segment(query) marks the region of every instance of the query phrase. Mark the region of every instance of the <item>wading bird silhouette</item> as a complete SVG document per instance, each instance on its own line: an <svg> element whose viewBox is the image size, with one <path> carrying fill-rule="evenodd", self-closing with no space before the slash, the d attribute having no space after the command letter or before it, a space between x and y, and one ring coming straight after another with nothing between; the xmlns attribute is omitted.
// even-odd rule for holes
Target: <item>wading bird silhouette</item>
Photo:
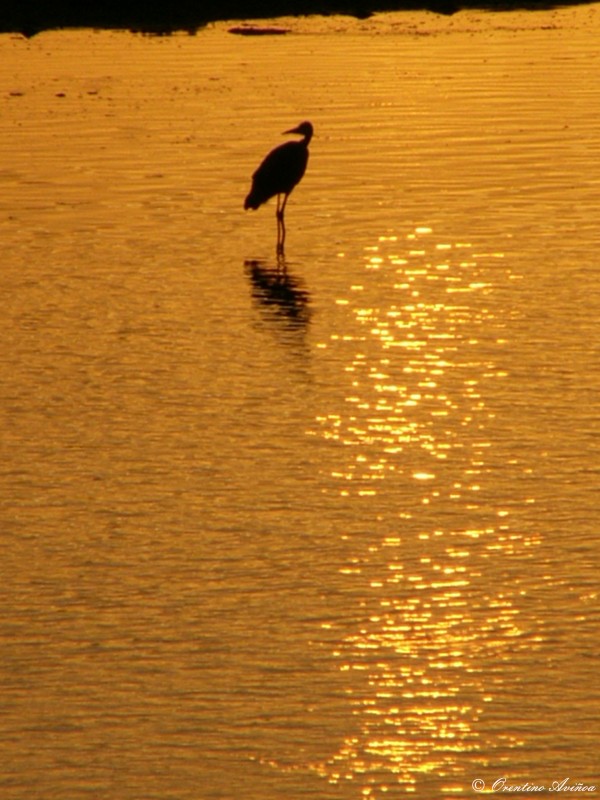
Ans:
<svg viewBox="0 0 600 800"><path fill-rule="evenodd" d="M244 209L257 209L277 194L277 253L283 253L285 240L285 227L284 212L289 195L304 175L309 157L308 146L313 134L313 125L306 120L293 129L285 131L283 135L298 134L304 138L300 141L290 141L273 149L264 159L253 175L251 189L244 202Z"/></svg>

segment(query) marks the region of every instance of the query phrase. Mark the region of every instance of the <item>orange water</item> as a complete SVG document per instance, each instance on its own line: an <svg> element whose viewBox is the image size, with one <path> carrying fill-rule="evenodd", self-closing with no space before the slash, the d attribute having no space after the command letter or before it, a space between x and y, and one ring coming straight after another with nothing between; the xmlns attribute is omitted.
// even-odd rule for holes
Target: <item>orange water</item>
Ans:
<svg viewBox="0 0 600 800"><path fill-rule="evenodd" d="M384 15L362 22L343 18L286 20L287 37L236 37L220 24L191 37L144 38L124 33L50 32L31 39L0 37L0 225L2 252L0 499L3 712L0 727L2 797L8 800L363 798L474 796L473 781L543 784L598 781L598 663L597 360L600 83L598 6L532 14ZM276 263L274 205L244 215L242 205L251 173L282 132L306 118L316 126L308 172L287 206L286 260Z"/></svg>

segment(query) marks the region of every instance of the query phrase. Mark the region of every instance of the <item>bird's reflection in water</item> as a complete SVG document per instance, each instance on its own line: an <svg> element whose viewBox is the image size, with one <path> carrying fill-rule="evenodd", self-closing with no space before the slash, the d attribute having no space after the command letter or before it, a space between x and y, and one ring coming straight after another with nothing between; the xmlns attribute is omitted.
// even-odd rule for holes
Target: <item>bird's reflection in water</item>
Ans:
<svg viewBox="0 0 600 800"><path fill-rule="evenodd" d="M245 260L245 270L250 280L253 298L270 314L276 316L291 328L302 329L307 326L310 316L309 304L310 296L301 279L291 273L283 257L278 257L276 264L271 265L265 260L251 259Z"/></svg>

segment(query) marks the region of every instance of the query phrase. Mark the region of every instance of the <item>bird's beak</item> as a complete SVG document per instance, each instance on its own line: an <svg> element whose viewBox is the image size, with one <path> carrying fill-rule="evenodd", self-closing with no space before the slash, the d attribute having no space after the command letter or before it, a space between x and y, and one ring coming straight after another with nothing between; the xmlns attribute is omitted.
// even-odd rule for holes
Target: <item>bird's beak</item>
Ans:
<svg viewBox="0 0 600 800"><path fill-rule="evenodd" d="M302 132L303 131L299 130L300 126L297 126L297 127L287 130L282 133L282 135L295 134L301 134Z"/></svg>

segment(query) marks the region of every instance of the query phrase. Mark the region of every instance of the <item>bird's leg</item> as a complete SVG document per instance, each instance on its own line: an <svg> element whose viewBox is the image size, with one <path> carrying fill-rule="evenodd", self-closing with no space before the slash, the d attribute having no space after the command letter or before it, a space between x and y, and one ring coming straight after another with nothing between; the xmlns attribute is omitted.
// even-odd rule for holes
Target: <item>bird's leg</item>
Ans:
<svg viewBox="0 0 600 800"><path fill-rule="evenodd" d="M281 236L280 241L280 249L283 254L286 233L284 215L286 205L289 195L289 193L284 196L284 199L279 213L280 213Z"/></svg>
<svg viewBox="0 0 600 800"><path fill-rule="evenodd" d="M283 248L278 246L277 253L277 274L280 281L286 279L287 271L287 267L284 253Z"/></svg>
<svg viewBox="0 0 600 800"><path fill-rule="evenodd" d="M285 229L283 221L283 208L285 205L285 198L282 206L281 201L281 195L277 194L277 208L276 212L277 222L277 251L278 255L283 253L283 247L285 236Z"/></svg>

